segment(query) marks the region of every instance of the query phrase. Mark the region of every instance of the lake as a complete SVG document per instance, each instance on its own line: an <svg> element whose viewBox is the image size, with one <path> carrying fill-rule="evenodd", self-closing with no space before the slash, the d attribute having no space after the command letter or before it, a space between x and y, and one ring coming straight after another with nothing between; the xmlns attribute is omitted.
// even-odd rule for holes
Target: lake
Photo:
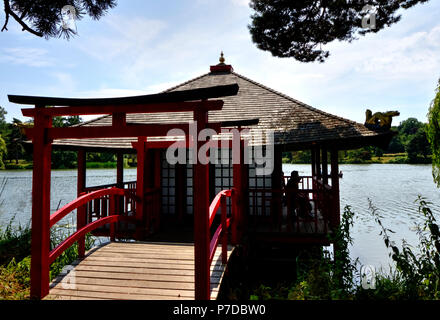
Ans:
<svg viewBox="0 0 440 320"><path fill-rule="evenodd" d="M406 239L409 243L417 244L417 236L414 230L415 225L422 222L421 216L418 212L418 205L414 202L420 193L432 203L431 208L438 217L440 210L440 190L436 188L432 178L430 165L370 164L372 165L341 165L340 169L343 173L343 177L340 181L341 203L341 210L346 205L350 205L355 213L355 221L352 231L354 243L350 250L352 257L359 258L361 263L373 265L377 268L382 267L386 269L391 261L382 238L379 234L380 229L374 220L370 212L368 199L372 200L374 206L378 208L384 225L395 232L391 237L400 246L402 239ZM32 171L0 171L0 226L5 227L14 217L14 224L26 225L30 221L31 211L31 203ZM52 212L76 198L76 170L53 170L52 175L51 202ZM115 183L115 169L87 169L87 186ZM295 165L283 164L283 171L287 176L294 169L305 175L310 175L310 165ZM136 169L124 169L124 181L136 180Z"/></svg>

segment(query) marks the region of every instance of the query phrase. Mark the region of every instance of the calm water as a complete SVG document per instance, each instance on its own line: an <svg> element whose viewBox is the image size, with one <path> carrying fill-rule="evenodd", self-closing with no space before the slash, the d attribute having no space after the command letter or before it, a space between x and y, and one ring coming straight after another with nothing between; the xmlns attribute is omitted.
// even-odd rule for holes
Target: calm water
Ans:
<svg viewBox="0 0 440 320"><path fill-rule="evenodd" d="M370 264L379 268L388 266L390 260L378 227L370 214L368 199L372 200L374 205L378 208L384 225L396 232L392 237L399 245L404 238L410 243L416 243L417 238L414 228L415 224L423 221L417 211L418 207L414 202L419 194L424 196L433 203L431 207L437 216L440 211L440 190L436 188L432 180L430 165L399 165L374 164L370 165L341 165L340 168L343 172L343 177L340 181L341 199L341 209L346 205L350 205L356 214L352 235L355 241L351 251L352 257L359 257L362 264ZM14 223L24 225L29 223L31 211L31 171L0 171L0 226L5 226L15 216ZM51 209L53 211L76 198L76 170L58 170L52 172ZM87 186L115 183L115 169L101 169L97 170L89 169L87 173ZM301 174L310 175L310 165L284 165L283 170L286 175L293 170L298 170ZM124 174L124 181L131 181L136 179L136 169L125 169Z"/></svg>
<svg viewBox="0 0 440 320"><path fill-rule="evenodd" d="M339 165L343 173L343 177L340 181L341 210L348 204L356 214L352 234L354 242L351 252L353 258L359 258L362 264L370 264L387 271L391 262L378 226L371 215L369 208L369 198L379 211L383 225L394 231L390 236L400 247L402 238L410 244L417 244L418 237L414 230L417 223L422 223L422 216L418 212L418 205L414 202L420 194L432 203L431 208L436 216L440 218L440 189L437 189L433 181L431 171L431 165L370 164L372 165ZM283 165L284 171L287 176L294 169L306 175L311 175L309 165Z"/></svg>

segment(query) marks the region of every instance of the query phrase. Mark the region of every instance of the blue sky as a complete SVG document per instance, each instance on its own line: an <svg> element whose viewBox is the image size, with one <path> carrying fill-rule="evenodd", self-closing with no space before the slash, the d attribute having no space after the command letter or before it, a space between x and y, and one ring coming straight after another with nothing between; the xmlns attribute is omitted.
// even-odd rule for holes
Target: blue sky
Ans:
<svg viewBox="0 0 440 320"><path fill-rule="evenodd" d="M367 107L374 111L400 110L402 116L395 118L395 124L411 116L424 121L440 75L440 1L432 0L428 3L403 12L402 20L397 24L374 35L369 35L351 43L335 42L328 45L332 56L324 63L303 64L291 59L280 59L258 49L252 42L247 26L250 22L251 11L246 0L141 1L137 0L124 1L120 0L118 6L97 22L86 18L77 22L78 36L68 41L61 39L42 39L21 31L14 21L10 21L8 32L0 33L0 105L6 109L8 122L14 117L24 120L20 111L21 106L7 102L7 94L71 97L111 97L155 93L210 71L208 66L218 63L219 51L224 50L227 63L232 64L236 72L322 110L363 123ZM2 10L0 21L3 25L4 15Z"/></svg>

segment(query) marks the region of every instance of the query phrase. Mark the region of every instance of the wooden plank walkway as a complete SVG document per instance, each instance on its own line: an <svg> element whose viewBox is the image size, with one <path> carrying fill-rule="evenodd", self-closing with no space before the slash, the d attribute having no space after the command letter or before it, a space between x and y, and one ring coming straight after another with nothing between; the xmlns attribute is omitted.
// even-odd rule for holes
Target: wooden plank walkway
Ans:
<svg viewBox="0 0 440 320"><path fill-rule="evenodd" d="M50 285L50 292L46 299L78 299L96 300L100 299L135 300L163 300L194 299L194 244L172 243L120 242L112 242L103 246L90 250L84 259L67 266L64 270L70 270L69 274L63 271ZM211 269L211 299L216 299L226 266L221 264L221 247L217 248ZM228 246L228 260L234 248Z"/></svg>

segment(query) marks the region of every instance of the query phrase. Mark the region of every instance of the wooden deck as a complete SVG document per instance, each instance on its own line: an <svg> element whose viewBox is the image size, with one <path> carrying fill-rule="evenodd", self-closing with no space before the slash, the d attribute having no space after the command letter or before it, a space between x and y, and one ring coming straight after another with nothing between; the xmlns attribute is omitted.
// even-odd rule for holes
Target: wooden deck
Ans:
<svg viewBox="0 0 440 320"><path fill-rule="evenodd" d="M189 300L194 299L194 244L172 243L120 242L113 242L91 250L84 259L66 267L63 271L50 285L50 292L46 299L81 299L93 300L97 299L136 300L176 300L180 299ZM221 246L216 252L211 268L211 299L216 299L226 266L221 264ZM228 260L234 248L228 247Z"/></svg>

